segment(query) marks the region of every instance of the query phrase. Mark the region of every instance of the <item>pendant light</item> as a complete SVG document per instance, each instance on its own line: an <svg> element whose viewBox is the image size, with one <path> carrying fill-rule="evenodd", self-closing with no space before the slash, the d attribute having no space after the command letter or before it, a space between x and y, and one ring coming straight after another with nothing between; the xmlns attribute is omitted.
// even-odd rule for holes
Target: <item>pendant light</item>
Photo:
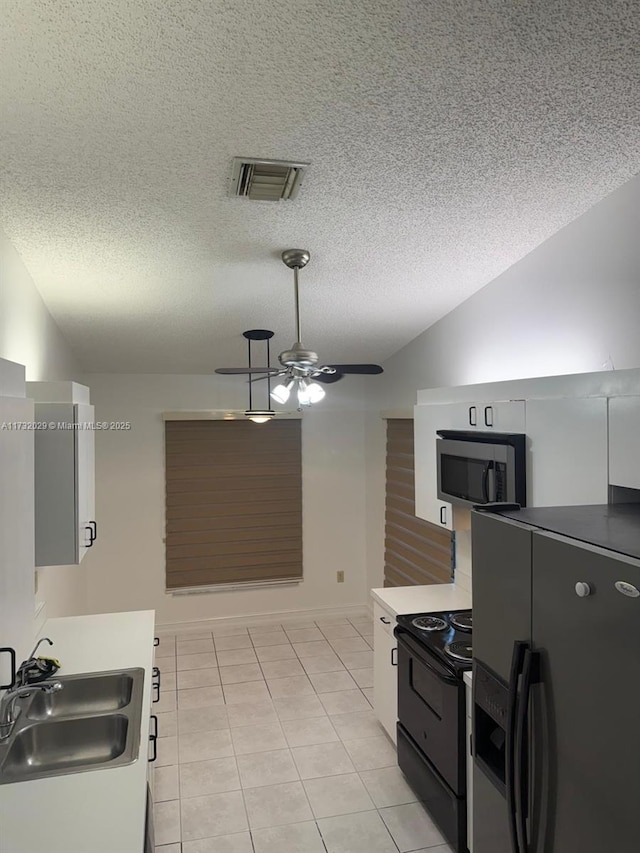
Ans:
<svg viewBox="0 0 640 853"><path fill-rule="evenodd" d="M248 340L248 367L252 368L252 341L266 341L266 361L267 367L270 367L270 346L269 342L275 333L269 330L255 329L243 332L243 336ZM249 380L249 407L245 412L245 416L254 423L261 424L267 422L275 417L275 411L269 408L261 409L253 409L253 383L250 375ZM267 373L266 401L268 406L271 392L270 383L270 375Z"/></svg>

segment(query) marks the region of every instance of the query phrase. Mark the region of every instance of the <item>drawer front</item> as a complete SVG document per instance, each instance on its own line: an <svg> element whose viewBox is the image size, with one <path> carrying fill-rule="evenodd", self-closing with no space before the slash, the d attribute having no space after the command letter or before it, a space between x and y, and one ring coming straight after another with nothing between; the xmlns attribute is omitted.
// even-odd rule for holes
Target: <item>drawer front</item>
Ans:
<svg viewBox="0 0 640 853"><path fill-rule="evenodd" d="M374 624L383 628L388 635L393 636L393 632L396 622L395 617L374 601L373 614L374 612Z"/></svg>

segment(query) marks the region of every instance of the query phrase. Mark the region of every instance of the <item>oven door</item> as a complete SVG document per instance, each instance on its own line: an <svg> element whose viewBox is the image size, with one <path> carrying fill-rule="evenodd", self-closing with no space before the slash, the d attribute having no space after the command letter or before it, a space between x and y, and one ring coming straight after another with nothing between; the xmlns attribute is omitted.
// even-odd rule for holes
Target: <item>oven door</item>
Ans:
<svg viewBox="0 0 640 853"><path fill-rule="evenodd" d="M397 627L394 633L398 640L398 720L456 796L461 797L466 795L466 756L464 746L465 709L464 683L453 670L449 670L401 627Z"/></svg>

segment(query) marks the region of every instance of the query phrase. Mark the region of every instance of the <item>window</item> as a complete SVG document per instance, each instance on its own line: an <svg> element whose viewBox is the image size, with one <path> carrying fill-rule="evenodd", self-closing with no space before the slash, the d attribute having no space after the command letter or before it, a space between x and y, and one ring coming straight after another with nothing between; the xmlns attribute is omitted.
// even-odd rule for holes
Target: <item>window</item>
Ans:
<svg viewBox="0 0 640 853"><path fill-rule="evenodd" d="M275 420L260 425L240 420L165 420L166 526L166 585L168 590L225 584L259 583L302 579L302 522L301 421L297 419Z"/></svg>
<svg viewBox="0 0 640 853"><path fill-rule="evenodd" d="M450 583L452 579L452 540L449 532L415 516L414 471L414 432L412 419L387 419L386 481L384 587L439 583Z"/></svg>

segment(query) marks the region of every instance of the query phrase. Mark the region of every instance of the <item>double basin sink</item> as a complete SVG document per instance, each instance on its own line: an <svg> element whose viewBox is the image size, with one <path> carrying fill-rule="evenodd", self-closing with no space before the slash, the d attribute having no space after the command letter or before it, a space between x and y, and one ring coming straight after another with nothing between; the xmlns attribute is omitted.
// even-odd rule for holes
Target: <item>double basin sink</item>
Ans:
<svg viewBox="0 0 640 853"><path fill-rule="evenodd" d="M140 727L143 697L144 669L136 668L109 672L80 674L50 679L61 682L63 689L51 693L37 692L20 702L21 710L9 737L0 743L0 784L4 784L124 765L137 760L140 746Z"/></svg>

